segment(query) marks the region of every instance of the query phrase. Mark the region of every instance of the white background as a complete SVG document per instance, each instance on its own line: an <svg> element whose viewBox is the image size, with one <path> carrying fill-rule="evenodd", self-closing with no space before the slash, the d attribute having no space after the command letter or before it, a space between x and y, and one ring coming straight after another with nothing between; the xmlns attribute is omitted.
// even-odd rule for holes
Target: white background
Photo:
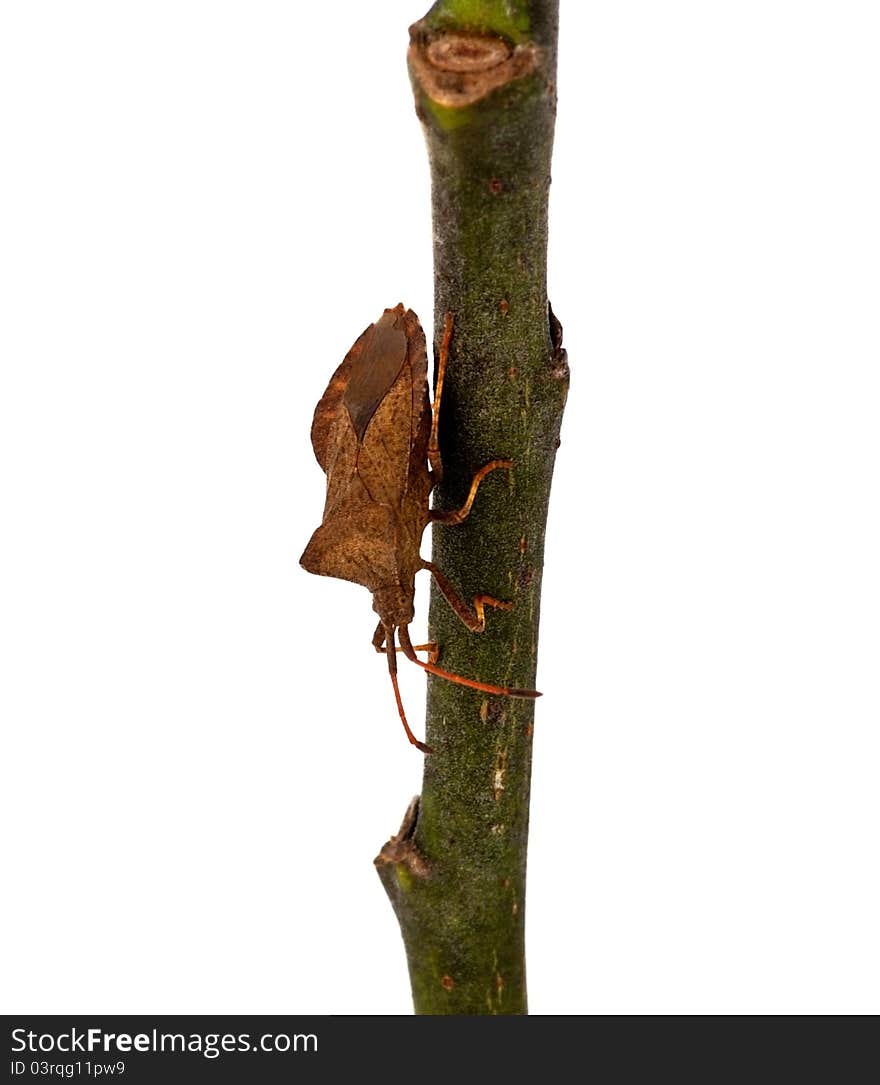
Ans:
<svg viewBox="0 0 880 1085"><path fill-rule="evenodd" d="M403 946L371 861L420 786L421 758L403 739L385 669L368 644L375 618L362 588L304 574L297 559L321 514L324 481L307 440L313 406L351 342L388 305L404 300L429 324L432 305L428 171L404 66L407 25L423 13L420 3L81 2L2 5L0 12L2 395L0 402L3 788L2 1002L5 1012L409 1013ZM528 933L533 1013L878 1013L877 850L880 392L877 5L868 2L563 2L557 140L551 208L550 295L564 326L573 374L548 528L529 877ZM410 667L404 691L416 731L423 731L424 677Z"/></svg>

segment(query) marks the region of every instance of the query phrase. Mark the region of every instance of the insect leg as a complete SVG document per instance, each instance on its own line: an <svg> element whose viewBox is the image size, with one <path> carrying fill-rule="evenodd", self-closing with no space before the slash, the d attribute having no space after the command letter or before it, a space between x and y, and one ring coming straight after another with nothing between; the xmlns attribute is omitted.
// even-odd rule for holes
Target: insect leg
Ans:
<svg viewBox="0 0 880 1085"><path fill-rule="evenodd" d="M469 514L481 482L492 471L499 468L512 468L512 460L493 460L480 469L474 476L466 501L460 509L441 511L431 511L430 518L432 522L451 525L458 524L465 520Z"/></svg>
<svg viewBox="0 0 880 1085"><path fill-rule="evenodd" d="M432 408L432 421L428 449L428 458L431 469L434 484L438 483L442 476L442 462L440 453L438 436L439 422L439 415L445 372L453 328L453 312L447 312L445 317L444 332L440 347L438 360L434 394Z"/></svg>
<svg viewBox="0 0 880 1085"><path fill-rule="evenodd" d="M429 642L424 644L414 645L412 650L415 652L424 651L428 653L428 661L431 663L436 663L439 657L439 645L435 642ZM397 649L400 653L405 650L402 647Z"/></svg>
<svg viewBox="0 0 880 1085"><path fill-rule="evenodd" d="M394 630L393 626L385 628L381 624L374 635L373 641L374 646L382 630L382 639L386 641L386 653L391 680L399 715L409 741L423 753L433 753L432 748L416 739L408 724L402 702L397 677L397 667ZM413 651L407 633L406 638L409 649ZM406 627L401 627L401 642Z"/></svg>
<svg viewBox="0 0 880 1085"><path fill-rule="evenodd" d="M416 659L414 653L421 651L428 651L428 663L435 664L439 657L439 645L435 642L430 642L426 644L418 645L412 645L407 626L400 626L398 630L398 635L401 646L396 650L405 654L407 658L421 665L420 661Z"/></svg>
<svg viewBox="0 0 880 1085"><path fill-rule="evenodd" d="M372 642L375 649L378 653L386 654L385 642L386 638L384 625L380 622L374 635ZM435 641L429 643L412 646L414 651L425 651L429 653L429 662L435 663L439 657L439 648ZM404 651L403 647L399 647L394 650L400 653Z"/></svg>
<svg viewBox="0 0 880 1085"><path fill-rule="evenodd" d="M508 611L512 609L512 603L499 600L487 594L479 594L473 598L473 609L460 597L445 574L431 562L423 561L421 566L432 574L442 594L465 626L472 632L483 632L485 628L485 606Z"/></svg>
<svg viewBox="0 0 880 1085"><path fill-rule="evenodd" d="M377 653L386 654L385 642L386 642L385 628L380 621L372 640L372 643ZM413 646L414 651L427 651L431 657L431 662L435 662L439 655L439 648L435 641L427 643ZM401 652L405 650L401 647L397 647L394 651Z"/></svg>

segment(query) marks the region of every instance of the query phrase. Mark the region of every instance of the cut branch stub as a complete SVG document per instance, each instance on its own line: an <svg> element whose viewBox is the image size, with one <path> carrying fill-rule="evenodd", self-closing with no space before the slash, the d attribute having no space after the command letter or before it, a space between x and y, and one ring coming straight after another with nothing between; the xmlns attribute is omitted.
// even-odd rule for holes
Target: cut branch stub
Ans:
<svg viewBox="0 0 880 1085"><path fill-rule="evenodd" d="M411 31L411 42L408 57L412 77L426 97L440 106L459 109L476 103L492 92L534 71L539 66L540 50L532 43L512 46L502 38L475 34L449 33L431 34L417 24Z"/></svg>

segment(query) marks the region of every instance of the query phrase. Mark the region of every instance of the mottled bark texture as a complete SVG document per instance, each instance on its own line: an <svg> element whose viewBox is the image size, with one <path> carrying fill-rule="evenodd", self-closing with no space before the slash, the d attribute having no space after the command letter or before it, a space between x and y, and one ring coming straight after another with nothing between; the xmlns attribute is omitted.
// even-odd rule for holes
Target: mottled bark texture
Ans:
<svg viewBox="0 0 880 1085"><path fill-rule="evenodd" d="M433 586L428 635L439 644L444 668L504 686L535 687L546 508L569 376L559 326L548 309L546 286L547 210L555 110L555 70L558 0L447 0L411 28L410 73L431 163L435 272L435 337L442 330L446 311L454 312L455 324L443 398L440 435L445 473L434 499L439 509L460 506L475 470L493 458L510 458L514 469L495 472L484 481L470 516L462 525L433 527L433 560L468 599L482 592L514 602L512 612L490 610L484 634L469 633ZM399 833L387 843L375 862L403 930L416 1014L526 1014L524 902L534 702L485 695L429 677L426 737L435 752L426 757L422 794L410 805Z"/></svg>

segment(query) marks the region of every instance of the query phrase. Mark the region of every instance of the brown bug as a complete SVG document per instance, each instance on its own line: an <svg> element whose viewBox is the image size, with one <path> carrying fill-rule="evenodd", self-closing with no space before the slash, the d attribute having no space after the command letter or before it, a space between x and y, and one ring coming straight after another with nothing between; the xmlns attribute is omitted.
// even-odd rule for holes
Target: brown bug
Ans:
<svg viewBox="0 0 880 1085"><path fill-rule="evenodd" d="M327 491L323 519L299 561L308 572L349 580L364 586L373 594L373 608L381 618L373 638L375 649L386 654L400 718L410 742L425 753L432 749L416 739L407 723L397 681L395 633L405 656L430 673L471 688L498 695L537 698L538 692L500 687L459 676L438 667L436 645L413 646L407 629L414 616L415 574L424 569L432 573L442 594L469 630L483 632L486 606L509 610L512 605L481 593L470 606L462 600L440 569L419 556L420 539L428 522L458 524L468 516L481 481L493 470L512 467L511 460L493 460L475 473L466 501L458 510L431 511L430 493L443 474L438 442L438 422L444 376L453 328L453 314L447 314L439 357L433 406L429 403L425 336L416 314L399 304L364 331L335 372L314 413L311 438L317 460L327 476ZM429 650L429 662L418 660L417 650Z"/></svg>

